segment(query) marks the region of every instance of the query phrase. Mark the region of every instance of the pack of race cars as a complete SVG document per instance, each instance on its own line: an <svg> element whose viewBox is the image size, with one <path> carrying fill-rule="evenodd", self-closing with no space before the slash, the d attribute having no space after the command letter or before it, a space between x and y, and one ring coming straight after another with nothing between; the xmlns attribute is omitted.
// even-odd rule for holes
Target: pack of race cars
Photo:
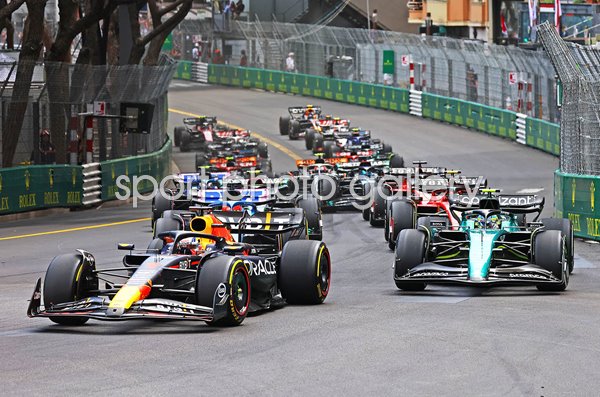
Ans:
<svg viewBox="0 0 600 397"><path fill-rule="evenodd" d="M153 237L147 248L137 249L131 244L120 244L118 248L127 251L120 266L97 270L93 255L83 250L53 258L48 268L42 288L41 278L37 283L28 310L29 317L48 317L57 324L80 325L89 319L122 320L141 318L161 318L204 321L216 325L240 325L249 312L291 304L319 304L325 300L330 290L331 260L323 236L323 211L358 210L372 228L383 228L388 247L394 251L393 280L400 290L421 291L429 284L456 284L477 286L532 285L543 291L562 291L567 287L574 260L573 232L569 219L540 218L545 200L535 195L504 194L488 187L486 179L480 176L463 176L460 171L416 161L407 168L402 157L364 128L351 126L350 120L321 114L320 106L289 107L289 115L279 119L280 133L294 139L305 138L306 146L316 157L296 161L297 169L273 176L267 146L254 138L248 130L232 129L218 123L216 117L187 118L174 132L175 143L184 151L196 149L196 172L176 174L172 188L155 196L152 202Z"/></svg>

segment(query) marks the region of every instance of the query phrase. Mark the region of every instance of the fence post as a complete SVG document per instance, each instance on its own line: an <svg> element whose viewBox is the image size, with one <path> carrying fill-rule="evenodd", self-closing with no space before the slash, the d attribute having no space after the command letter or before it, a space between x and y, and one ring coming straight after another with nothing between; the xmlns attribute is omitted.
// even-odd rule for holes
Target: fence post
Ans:
<svg viewBox="0 0 600 397"><path fill-rule="evenodd" d="M34 154L33 158L34 164L40 164L40 156L41 154L39 149L40 131L40 115L39 102L35 100L32 104L33 116L32 124L33 136L33 152Z"/></svg>
<svg viewBox="0 0 600 397"><path fill-rule="evenodd" d="M484 66L484 103L489 106L492 104L490 104L489 91L489 82L490 84L489 77L489 68L486 64L486 66Z"/></svg>
<svg viewBox="0 0 600 397"><path fill-rule="evenodd" d="M428 92L435 92L435 59L436 58L432 57L430 59L430 91Z"/></svg>
<svg viewBox="0 0 600 397"><path fill-rule="evenodd" d="M85 143L86 141L85 150L86 152L85 163L90 164L93 160L93 116L86 116L85 121Z"/></svg>
<svg viewBox="0 0 600 397"><path fill-rule="evenodd" d="M78 151L79 147L78 142L78 127L79 121L78 116L74 114L73 109L69 124L70 133L69 152L69 163L72 165L77 165L78 161Z"/></svg>
<svg viewBox="0 0 600 397"><path fill-rule="evenodd" d="M414 68L414 64L413 60L412 55L409 55L409 77L410 89L411 91L415 90L415 78L414 73L415 75Z"/></svg>
<svg viewBox="0 0 600 397"><path fill-rule="evenodd" d="M453 86L452 88L453 82L452 64L452 60L450 59L448 59L448 96L450 97L454 97L453 92Z"/></svg>

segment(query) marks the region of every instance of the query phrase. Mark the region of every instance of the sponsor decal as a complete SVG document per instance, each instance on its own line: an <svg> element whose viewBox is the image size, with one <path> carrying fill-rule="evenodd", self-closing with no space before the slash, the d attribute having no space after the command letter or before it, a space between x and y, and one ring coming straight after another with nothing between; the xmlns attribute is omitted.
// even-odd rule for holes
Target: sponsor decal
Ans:
<svg viewBox="0 0 600 397"><path fill-rule="evenodd" d="M276 258L262 258L255 261L245 260L244 262L249 270L249 276L259 276L276 275Z"/></svg>
<svg viewBox="0 0 600 397"><path fill-rule="evenodd" d="M586 220L587 230L587 234L593 237L600 237L600 219L594 218L587 218ZM573 228L575 231L575 226L573 223Z"/></svg>
<svg viewBox="0 0 600 397"><path fill-rule="evenodd" d="M421 277L445 277L449 275L449 273L448 272L430 271L424 271L412 275L410 276Z"/></svg>
<svg viewBox="0 0 600 397"><path fill-rule="evenodd" d="M3 197L1 198L0 199L0 211L2 211L9 210L10 209L8 197Z"/></svg>
<svg viewBox="0 0 600 397"><path fill-rule="evenodd" d="M510 273L509 276L511 278L525 278L544 279L544 280L548 279L548 277L541 275L533 273Z"/></svg>
<svg viewBox="0 0 600 397"><path fill-rule="evenodd" d="M25 208L32 207L36 206L36 193L33 193L29 194L19 195L19 201L18 199L19 207L20 209Z"/></svg>
<svg viewBox="0 0 600 397"><path fill-rule="evenodd" d="M49 169L49 184L51 189L53 188L54 182L54 169Z"/></svg>
<svg viewBox="0 0 600 397"><path fill-rule="evenodd" d="M58 192L44 192L44 204L47 205L58 205L59 203L59 196Z"/></svg>
<svg viewBox="0 0 600 397"><path fill-rule="evenodd" d="M568 218L571 222L572 223L573 231L577 232L581 232L581 223L580 219L581 215L579 214L575 214L569 213L568 216Z"/></svg>

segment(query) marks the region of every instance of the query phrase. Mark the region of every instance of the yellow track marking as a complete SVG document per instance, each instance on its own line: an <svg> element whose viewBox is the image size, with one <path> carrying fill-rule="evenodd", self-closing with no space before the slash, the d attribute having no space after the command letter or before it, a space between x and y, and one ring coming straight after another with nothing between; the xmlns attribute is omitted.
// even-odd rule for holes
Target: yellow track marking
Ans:
<svg viewBox="0 0 600 397"><path fill-rule="evenodd" d="M299 160L303 158L290 149L275 141L259 133L252 131L252 134L263 141L271 146L276 148L294 160ZM201 117L201 115L184 111L178 109L172 108L168 108L169 112L175 113L181 115L191 117ZM246 129L246 128L238 126L237 125L221 121L219 122L231 128L238 129Z"/></svg>
<svg viewBox="0 0 600 397"><path fill-rule="evenodd" d="M5 237L0 237L0 241L1 241L41 236L56 234L73 232L78 231L90 230L100 228L110 227L124 225L133 223L144 222L148 222L151 218L147 217L145 218L141 218L129 220L110 223L101 224L85 226L73 228L56 230L52 231L42 232L20 235Z"/></svg>

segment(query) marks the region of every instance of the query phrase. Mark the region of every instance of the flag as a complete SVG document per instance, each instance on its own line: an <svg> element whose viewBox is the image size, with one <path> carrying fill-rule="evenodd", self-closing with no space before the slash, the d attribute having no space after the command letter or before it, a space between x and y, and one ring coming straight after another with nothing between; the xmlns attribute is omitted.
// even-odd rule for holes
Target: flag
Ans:
<svg viewBox="0 0 600 397"><path fill-rule="evenodd" d="M529 20L529 26L532 28L537 25L537 0L528 0Z"/></svg>
<svg viewBox="0 0 600 397"><path fill-rule="evenodd" d="M560 34L560 18L562 15L562 11L561 7L560 0L555 0L555 11L554 15L555 17L555 26L558 33Z"/></svg>
<svg viewBox="0 0 600 397"><path fill-rule="evenodd" d="M503 36L507 36L508 35L507 28L505 21L505 18L503 14L500 15L500 19L501 31Z"/></svg>

